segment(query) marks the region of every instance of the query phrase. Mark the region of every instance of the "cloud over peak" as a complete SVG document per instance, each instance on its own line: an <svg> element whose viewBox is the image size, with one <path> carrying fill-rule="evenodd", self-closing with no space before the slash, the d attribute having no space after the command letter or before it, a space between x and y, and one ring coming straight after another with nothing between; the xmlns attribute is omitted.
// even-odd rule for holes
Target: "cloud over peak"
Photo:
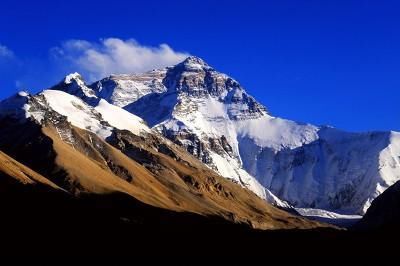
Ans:
<svg viewBox="0 0 400 266"><path fill-rule="evenodd" d="M187 53L174 51L171 47L166 44L162 44L157 47L143 46L133 39L124 40L116 38L101 39L97 42L89 42L85 40L69 40L65 42L60 46L52 49L52 54L56 59L62 63L66 63L92 80L100 79L111 74L134 73L138 73L148 71L157 68L161 68L181 62L190 55Z"/></svg>

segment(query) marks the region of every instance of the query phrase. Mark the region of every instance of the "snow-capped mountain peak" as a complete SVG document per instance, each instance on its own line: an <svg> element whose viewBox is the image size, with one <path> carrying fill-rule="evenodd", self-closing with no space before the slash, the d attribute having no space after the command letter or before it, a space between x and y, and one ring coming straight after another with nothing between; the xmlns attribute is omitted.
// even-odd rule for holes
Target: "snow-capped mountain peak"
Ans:
<svg viewBox="0 0 400 266"><path fill-rule="evenodd" d="M79 128L90 131L105 139L110 136L115 128L121 130L127 130L136 135L152 132L151 130L142 119L116 106L110 104L101 98L97 106L92 106L88 104L80 98L60 90L45 90L35 95L31 95L25 92L21 92L5 100L0 102L0 118L7 117L19 120L24 123L27 119L31 119L39 124L45 124L48 120L52 123L57 123L65 117L68 122Z"/></svg>
<svg viewBox="0 0 400 266"><path fill-rule="evenodd" d="M85 86L85 83L82 77L79 73L75 72L68 75L64 78L64 83L67 84L72 84L74 82L81 86Z"/></svg>
<svg viewBox="0 0 400 266"><path fill-rule="evenodd" d="M225 97L231 90L242 89L239 83L230 77L217 71L206 63L205 61L197 57L191 56L184 61L172 67L167 68L167 71L163 82L170 92L185 93L194 97L203 97L209 95L215 97Z"/></svg>
<svg viewBox="0 0 400 266"><path fill-rule="evenodd" d="M83 99L84 100L89 103L94 105L98 103L98 98L94 90L88 87L82 76L78 73L76 72L68 75L60 82L56 85L53 87L49 89L54 90L60 90Z"/></svg>
<svg viewBox="0 0 400 266"><path fill-rule="evenodd" d="M182 66L186 69L189 70L210 69L211 67L202 59L196 56L189 56L189 57L179 64L178 65L178 66Z"/></svg>
<svg viewBox="0 0 400 266"><path fill-rule="evenodd" d="M364 214L373 199L400 178L399 147L397 133L348 133L329 127L319 127L270 116L266 108L249 94L236 80L216 70L198 57L192 56L177 65L140 74L110 76L89 86L78 82L55 87L76 95L92 105L93 98L97 99L96 106L101 98L142 118L151 127L185 149L211 168L217 171L223 176L241 184L264 198L275 199L273 194L299 208L317 208L349 214ZM80 90L67 90L62 86L73 87L77 83ZM85 91L86 87L91 90L89 98ZM73 75L70 80L82 79ZM279 205L285 205L280 200L275 200Z"/></svg>

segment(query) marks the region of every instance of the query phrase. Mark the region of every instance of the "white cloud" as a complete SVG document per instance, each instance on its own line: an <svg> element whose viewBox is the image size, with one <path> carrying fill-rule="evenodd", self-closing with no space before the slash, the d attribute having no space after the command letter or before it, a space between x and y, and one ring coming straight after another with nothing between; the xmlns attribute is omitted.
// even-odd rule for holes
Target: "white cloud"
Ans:
<svg viewBox="0 0 400 266"><path fill-rule="evenodd" d="M166 44L162 44L157 47L151 47L142 45L132 39L127 40L123 40L116 38L103 39L98 42L90 42L83 40L71 40L64 42L60 47L52 48L52 55L58 59L69 64L88 78L93 80L102 78L111 74L132 73L138 73L175 64L184 60L189 54L182 52L176 52Z"/></svg>
<svg viewBox="0 0 400 266"><path fill-rule="evenodd" d="M4 57L9 58L14 56L14 54L10 49L5 46L0 44L0 57Z"/></svg>

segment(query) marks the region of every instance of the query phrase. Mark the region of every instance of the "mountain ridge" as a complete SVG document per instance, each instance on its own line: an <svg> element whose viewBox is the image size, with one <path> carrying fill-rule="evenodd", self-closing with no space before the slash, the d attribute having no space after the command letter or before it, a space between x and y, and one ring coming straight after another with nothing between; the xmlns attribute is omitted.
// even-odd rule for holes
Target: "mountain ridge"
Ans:
<svg viewBox="0 0 400 266"><path fill-rule="evenodd" d="M148 128L141 119L115 106L102 106L100 110L87 104L77 97L61 91L46 90L36 95L21 93L6 101L0 102L0 149L14 159L20 162L74 196L93 195L100 198L113 193L122 194L150 206L176 212L194 213L207 217L218 217L230 223L242 224L251 228L269 229L288 228L316 228L324 225L291 215L268 204L253 193L223 178L200 162L180 147ZM127 123L115 124L116 120L121 119L121 114L128 116L127 122L134 124L131 131ZM100 112L104 111L114 116L104 117Z"/></svg>
<svg viewBox="0 0 400 266"><path fill-rule="evenodd" d="M113 75L87 86L79 74L73 74L51 89L72 93L93 107L97 107L101 101L120 107L144 120L152 130L162 135L183 148L219 174L250 189L262 198L282 207L314 208L346 214L365 214L372 200L400 178L400 162L396 159L400 154L399 138L397 132L381 132L349 133L330 127L299 123L270 115L266 108L246 92L237 81L225 74L219 72L197 57L192 56L177 65L140 74Z"/></svg>

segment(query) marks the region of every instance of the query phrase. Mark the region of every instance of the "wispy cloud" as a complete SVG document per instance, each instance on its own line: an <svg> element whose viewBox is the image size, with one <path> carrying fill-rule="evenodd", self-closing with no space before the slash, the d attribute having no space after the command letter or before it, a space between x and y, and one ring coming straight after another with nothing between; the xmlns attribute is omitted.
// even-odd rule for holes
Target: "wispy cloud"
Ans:
<svg viewBox="0 0 400 266"><path fill-rule="evenodd" d="M63 63L69 64L73 69L80 72L88 78L93 80L102 78L111 74L120 73L135 73L147 71L156 68L160 68L178 63L186 58L190 54L183 52L178 52L174 50L166 44L162 44L157 47L144 46L133 39L124 40L116 38L108 38L95 42L90 42L83 40L71 40L64 42L61 46L53 48L51 51L52 56Z"/></svg>
<svg viewBox="0 0 400 266"><path fill-rule="evenodd" d="M13 50L12 52L10 49L5 46L4 45L0 44L0 57L3 57L10 58L14 56Z"/></svg>

